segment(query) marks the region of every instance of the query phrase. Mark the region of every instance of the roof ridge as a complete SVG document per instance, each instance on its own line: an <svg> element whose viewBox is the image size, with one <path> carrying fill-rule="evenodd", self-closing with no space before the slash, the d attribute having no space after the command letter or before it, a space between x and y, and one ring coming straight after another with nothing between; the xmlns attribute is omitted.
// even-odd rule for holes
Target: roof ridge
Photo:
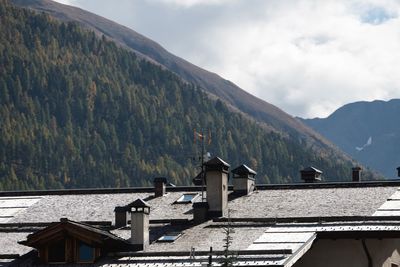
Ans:
<svg viewBox="0 0 400 267"><path fill-rule="evenodd" d="M135 193L154 193L154 187L132 187L130 188L93 188L71 189L40 190L22 191L4 191L0 192L0 197L21 196L27 196L31 197L34 196L57 195L69 195L92 194L107 194L114 193L112 194ZM366 181L354 182L350 181L334 182L303 183L279 184L256 184L257 190L289 189L302 189L325 188L348 188L371 187L400 186L400 178L395 180ZM201 191L201 186L167 186L167 192L194 192ZM233 185L229 185L229 190L233 189Z"/></svg>

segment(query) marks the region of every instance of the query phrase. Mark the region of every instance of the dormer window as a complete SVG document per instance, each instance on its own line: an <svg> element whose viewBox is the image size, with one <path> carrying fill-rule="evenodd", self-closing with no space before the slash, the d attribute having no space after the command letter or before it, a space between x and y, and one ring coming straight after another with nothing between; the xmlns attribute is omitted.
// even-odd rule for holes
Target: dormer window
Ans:
<svg viewBox="0 0 400 267"><path fill-rule="evenodd" d="M193 202L198 195L197 193L190 193L186 194L183 194L179 199L174 202L175 203L180 203L184 204L189 203L193 203Z"/></svg>
<svg viewBox="0 0 400 267"><path fill-rule="evenodd" d="M94 262L95 258L95 248L92 247L85 243L81 241L78 241L78 247L77 245L78 253L78 257L77 261L80 263L90 263Z"/></svg>
<svg viewBox="0 0 400 267"><path fill-rule="evenodd" d="M48 262L51 263L64 263L66 262L65 253L65 239L61 239L61 240L56 241L49 244L48 247Z"/></svg>
<svg viewBox="0 0 400 267"><path fill-rule="evenodd" d="M160 237L157 241L158 242L173 242L182 235L181 233L177 232L172 232L167 234L166 234Z"/></svg>
<svg viewBox="0 0 400 267"><path fill-rule="evenodd" d="M90 225L72 221L62 217L61 222L53 223L47 227L32 234L28 235L27 240L18 243L37 249L40 261L45 264L56 264L85 263L92 264L103 255L111 252L128 250L130 246L129 242L118 237L107 231L94 227Z"/></svg>

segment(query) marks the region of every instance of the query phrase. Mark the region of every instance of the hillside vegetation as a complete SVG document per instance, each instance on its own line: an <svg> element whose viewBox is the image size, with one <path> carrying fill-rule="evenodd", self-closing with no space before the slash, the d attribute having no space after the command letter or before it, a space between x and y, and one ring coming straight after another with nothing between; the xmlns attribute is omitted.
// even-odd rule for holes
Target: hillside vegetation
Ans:
<svg viewBox="0 0 400 267"><path fill-rule="evenodd" d="M94 187L113 187L149 185L154 176L167 176L171 182L178 184L190 184L192 177L199 171L189 157L198 154L198 146L193 143L193 129L210 129L213 139L208 151L225 159L234 166L245 162L258 171L257 182L289 182L299 179L298 169L311 164L323 169L327 178L334 180L349 179L351 163L317 155L299 141L290 140L275 133L268 133L258 125L236 113L230 112L223 102L211 100L204 92L161 67L139 59L131 52L72 23L60 23L44 14L37 15L30 11L12 6L8 2L0 0L0 190Z"/></svg>
<svg viewBox="0 0 400 267"><path fill-rule="evenodd" d="M143 35L129 28L90 12L73 6L66 5L50 0L10 0L13 4L34 10L40 13L43 12L60 21L67 22L76 22L82 27L94 32L99 36L105 35L108 40L112 40L119 45L135 53L138 57L160 65L176 74L183 79L192 83L198 86L209 94L219 98L233 110L246 115L261 124L267 129L283 134L291 138L304 140L309 145L315 148L314 153L330 154L335 153L334 155L342 160L346 161L350 159L319 134L279 108L261 99L256 97L215 73L210 72L195 65L178 56L171 53L159 44ZM272 62L266 62L266 64L275 64Z"/></svg>

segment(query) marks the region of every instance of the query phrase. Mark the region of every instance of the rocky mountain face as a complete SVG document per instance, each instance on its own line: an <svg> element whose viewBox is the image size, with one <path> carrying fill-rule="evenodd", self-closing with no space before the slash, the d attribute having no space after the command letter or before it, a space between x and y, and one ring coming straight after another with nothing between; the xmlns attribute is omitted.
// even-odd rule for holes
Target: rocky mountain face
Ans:
<svg viewBox="0 0 400 267"><path fill-rule="evenodd" d="M359 102L348 104L338 109L328 117L323 119L319 118L311 119L302 119L303 122L326 137L355 159L368 166L382 173L388 178L393 178L397 176L396 168L400 165L400 99L395 99L388 101Z"/></svg>

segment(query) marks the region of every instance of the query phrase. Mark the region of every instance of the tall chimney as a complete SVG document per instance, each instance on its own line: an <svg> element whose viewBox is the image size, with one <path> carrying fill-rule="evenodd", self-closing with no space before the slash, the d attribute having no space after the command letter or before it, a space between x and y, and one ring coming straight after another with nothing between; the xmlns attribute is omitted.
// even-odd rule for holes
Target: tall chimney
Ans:
<svg viewBox="0 0 400 267"><path fill-rule="evenodd" d="M131 243L136 246L136 250L145 250L149 245L149 220L150 206L146 202L141 199L138 199L128 205L131 209Z"/></svg>
<svg viewBox="0 0 400 267"><path fill-rule="evenodd" d="M225 216L227 211L228 197L228 177L229 169L230 165L221 159L216 157L204 163L205 168L206 182L206 194L207 202L209 206L209 213L208 211L210 217L216 217Z"/></svg>
<svg viewBox="0 0 400 267"><path fill-rule="evenodd" d="M320 182L321 181L321 177L322 171L319 170L311 166L300 171L301 175L301 179L308 183Z"/></svg>
<svg viewBox="0 0 400 267"><path fill-rule="evenodd" d="M167 179L164 177L156 177L155 179L154 177L153 184L154 182L155 197L159 197L164 195L166 193L166 189Z"/></svg>
<svg viewBox="0 0 400 267"><path fill-rule="evenodd" d="M255 185L255 176L257 173L246 165L243 164L238 167L233 170L232 169L233 179L233 186L234 192L238 194L247 195L253 191L254 191Z"/></svg>
<svg viewBox="0 0 400 267"><path fill-rule="evenodd" d="M123 206L118 206L114 208L115 216L115 227L118 228L123 227L127 225L127 207Z"/></svg>
<svg viewBox="0 0 400 267"><path fill-rule="evenodd" d="M362 168L358 166L352 168L352 181L355 182L360 182L361 180L361 174Z"/></svg>

